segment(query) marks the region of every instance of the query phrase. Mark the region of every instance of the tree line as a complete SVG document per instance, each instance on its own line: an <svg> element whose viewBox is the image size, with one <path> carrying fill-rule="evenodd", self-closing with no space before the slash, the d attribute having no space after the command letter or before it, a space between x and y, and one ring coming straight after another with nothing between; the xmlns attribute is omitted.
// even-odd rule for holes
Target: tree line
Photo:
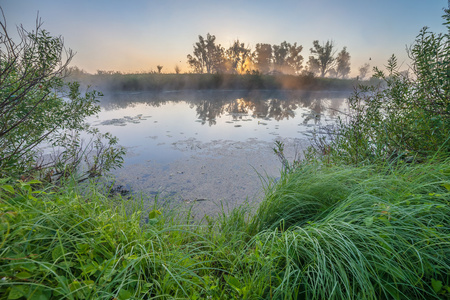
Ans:
<svg viewBox="0 0 450 300"><path fill-rule="evenodd" d="M350 72L350 55L345 46L338 54L334 42L329 40L325 43L321 43L317 40L313 41L313 46L310 50L310 55L305 65L303 65L304 58L301 54L303 46L296 43L291 44L285 41L279 45L275 45L264 43L257 43L254 50L238 40L234 41L232 45L227 49L216 43L216 37L208 33L205 38L199 35L199 41L194 44L194 49L193 53L187 55L188 63L194 73L206 73L210 74L217 73L246 74L253 74L257 73L266 74L313 74L322 77L328 76L346 78Z"/></svg>

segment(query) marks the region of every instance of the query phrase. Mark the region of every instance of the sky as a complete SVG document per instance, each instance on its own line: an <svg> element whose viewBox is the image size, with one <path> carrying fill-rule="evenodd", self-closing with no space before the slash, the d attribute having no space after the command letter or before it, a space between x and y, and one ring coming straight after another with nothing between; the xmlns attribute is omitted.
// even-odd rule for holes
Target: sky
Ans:
<svg viewBox="0 0 450 300"><path fill-rule="evenodd" d="M412 44L422 28L426 25L433 32L442 32L446 30L442 23L443 8L448 7L448 0L278 0L274 1L262 0L135 0L131 1L103 0L0 0L9 31L15 30L15 25L21 24L27 29L34 29L38 12L44 27L51 35L64 37L65 46L76 52L71 64L91 73L95 73L99 70L129 72L145 72L157 70L157 65L163 65L162 72L173 73L177 64L183 72L189 71L186 55L191 54L200 34L205 37L208 32L216 37L216 42L227 48L237 39L254 49L257 43L279 44L285 41L303 46L302 55L306 64L314 39L323 42L331 39L339 52L345 45L351 57L351 75L356 77L359 68L365 63L382 68L393 53L397 56L399 64L406 69L409 61L405 48Z"/></svg>

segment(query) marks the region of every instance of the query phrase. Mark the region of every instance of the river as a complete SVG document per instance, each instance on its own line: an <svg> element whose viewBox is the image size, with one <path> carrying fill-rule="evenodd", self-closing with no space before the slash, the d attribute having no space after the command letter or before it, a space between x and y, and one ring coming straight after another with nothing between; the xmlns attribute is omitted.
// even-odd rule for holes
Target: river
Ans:
<svg viewBox="0 0 450 300"><path fill-rule="evenodd" d="M216 91L185 91L106 93L100 102L101 110L98 117L90 119L90 123L102 132L109 132L119 138L119 143L127 149L124 166L113 172L116 183L141 194L144 200L152 203L155 199L167 205L192 207L194 218L221 211L221 207L232 208L245 202L256 204L262 200L264 186L271 180L276 180L280 175L281 163L273 151L275 141L284 142L288 159L300 158L310 143L309 140L315 130L334 124L338 116L345 111L349 92L317 91Z"/></svg>

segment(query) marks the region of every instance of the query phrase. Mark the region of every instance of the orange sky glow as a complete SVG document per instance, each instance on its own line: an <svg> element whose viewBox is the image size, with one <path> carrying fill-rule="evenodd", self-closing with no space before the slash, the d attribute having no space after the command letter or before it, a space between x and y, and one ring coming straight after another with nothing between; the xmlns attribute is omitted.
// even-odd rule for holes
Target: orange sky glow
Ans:
<svg viewBox="0 0 450 300"><path fill-rule="evenodd" d="M63 35L66 45L77 53L71 64L93 74L99 70L129 72L147 72L157 70L156 65L163 65L162 73L174 73L177 65L183 73L190 71L186 56L192 53L194 44L200 35L204 36L208 33L215 35L217 42L227 49L237 38L253 50L257 43L279 44L284 41L303 45L304 66L308 59L313 40L325 41L333 40L339 52L345 45L351 56L351 76L356 76L359 67L366 63L381 68L392 54L398 55L400 64L407 68L408 60L405 49L407 45L411 45L422 27L427 26L435 33L444 30L441 16L447 0L382 0L378 1L366 0L318 1L306 0L254 1L231 0L226 2L201 0L195 1L170 0L165 1L100 1L8 0L1 3L10 28L21 23L27 28L34 28L37 12L44 22L43 27L54 35Z"/></svg>

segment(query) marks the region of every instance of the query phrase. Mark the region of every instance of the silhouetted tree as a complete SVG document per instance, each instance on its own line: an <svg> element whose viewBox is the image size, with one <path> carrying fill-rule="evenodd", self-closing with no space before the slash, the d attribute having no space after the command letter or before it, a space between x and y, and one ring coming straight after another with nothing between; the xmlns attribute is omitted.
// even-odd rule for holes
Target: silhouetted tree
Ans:
<svg viewBox="0 0 450 300"><path fill-rule="evenodd" d="M370 64L366 63L364 65L359 68L359 79L364 80L368 73L369 72Z"/></svg>
<svg viewBox="0 0 450 300"><path fill-rule="evenodd" d="M180 72L180 68L177 64L174 69L176 74L179 74Z"/></svg>
<svg viewBox="0 0 450 300"><path fill-rule="evenodd" d="M199 41L194 46L194 50L193 55L187 55L189 65L193 68L195 73L215 73L223 71L224 65L224 50L220 44L216 46L215 41L216 37L207 33L206 41L200 34L199 37Z"/></svg>
<svg viewBox="0 0 450 300"><path fill-rule="evenodd" d="M341 76L343 78L347 77L347 76L350 72L350 55L348 51L347 53L346 47L344 47L341 52L339 52L336 59L337 63L336 70L337 76Z"/></svg>
<svg viewBox="0 0 450 300"><path fill-rule="evenodd" d="M309 63L310 71L316 73L318 69L321 77L324 77L330 69L334 67L336 63L336 59L334 57L335 51L333 50L334 46L333 41L328 41L324 44L320 45L318 39L313 42L313 48L310 49L310 53L314 55L309 57Z"/></svg>
<svg viewBox="0 0 450 300"><path fill-rule="evenodd" d="M256 66L261 73L267 73L271 70L272 56L272 46L269 44L256 44L255 52L254 53Z"/></svg>
<svg viewBox="0 0 450 300"><path fill-rule="evenodd" d="M337 78L338 77L338 73L335 68L333 68L328 71L328 76L333 78Z"/></svg>
<svg viewBox="0 0 450 300"><path fill-rule="evenodd" d="M309 59L307 63L307 69L308 73L316 75L317 74L320 72L320 69L318 60L313 56L309 56Z"/></svg>
<svg viewBox="0 0 450 300"><path fill-rule="evenodd" d="M161 71L163 67L164 66L158 65L157 64L158 73L161 73Z"/></svg>
<svg viewBox="0 0 450 300"><path fill-rule="evenodd" d="M279 45L273 45L273 56L274 70L279 72L283 72L283 69L286 65L286 60L288 53L288 47L286 42L283 42Z"/></svg>
<svg viewBox="0 0 450 300"><path fill-rule="evenodd" d="M286 60L287 64L291 69L294 73L298 74L301 70L302 69L303 57L300 53L301 52L303 48L300 44L298 47L296 42L292 45L288 43L288 56Z"/></svg>
<svg viewBox="0 0 450 300"><path fill-rule="evenodd" d="M273 54L274 68L275 70L283 73L292 74L297 73L301 70L302 66L303 58L300 54L303 48L301 45L297 46L297 43L291 44L284 41L279 46L274 44L273 49Z"/></svg>
<svg viewBox="0 0 450 300"><path fill-rule="evenodd" d="M250 69L251 59L252 54L250 49L243 44L245 43L241 43L237 39L230 48L226 50L225 54L228 61L230 65L230 69L231 73L243 74Z"/></svg>

